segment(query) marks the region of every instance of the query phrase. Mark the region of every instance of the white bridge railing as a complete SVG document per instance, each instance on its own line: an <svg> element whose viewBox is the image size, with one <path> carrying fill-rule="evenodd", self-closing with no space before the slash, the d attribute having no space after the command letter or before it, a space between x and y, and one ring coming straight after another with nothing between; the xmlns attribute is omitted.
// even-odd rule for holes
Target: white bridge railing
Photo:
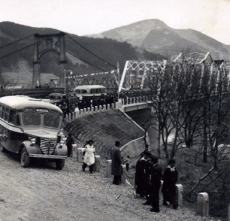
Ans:
<svg viewBox="0 0 230 221"><path fill-rule="evenodd" d="M132 97L120 98L118 102L110 104L106 104L102 105L87 107L88 108L79 109L77 106L74 111L75 112L73 112L66 114L65 119L68 122L70 122L78 118L95 113L109 111L107 110L120 109L124 106L127 105L142 103L147 102L152 100L152 97L150 96L138 96L136 97Z"/></svg>
<svg viewBox="0 0 230 221"><path fill-rule="evenodd" d="M81 117L95 113L108 111L109 110L116 109L116 103L111 103L113 104L107 104L89 107L81 109L80 109L77 107L76 107L74 112L67 114L66 113L66 118L65 118L67 122L69 122Z"/></svg>

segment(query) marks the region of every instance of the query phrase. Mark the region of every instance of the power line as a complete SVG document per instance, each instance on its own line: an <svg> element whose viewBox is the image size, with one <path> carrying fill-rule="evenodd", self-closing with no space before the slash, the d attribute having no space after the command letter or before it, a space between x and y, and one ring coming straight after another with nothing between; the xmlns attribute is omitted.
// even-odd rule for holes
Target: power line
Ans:
<svg viewBox="0 0 230 221"><path fill-rule="evenodd" d="M23 50L32 46L36 44L36 42L31 44L30 44L21 48L11 52L2 56L0 56L0 59L3 59L9 56L17 53Z"/></svg>
<svg viewBox="0 0 230 221"><path fill-rule="evenodd" d="M111 64L111 63L107 61L103 58L93 52L84 46L71 36L67 33L66 33L69 38L78 45L89 53L93 55L104 62L106 64L111 66L116 69L117 67L113 64Z"/></svg>
<svg viewBox="0 0 230 221"><path fill-rule="evenodd" d="M31 35L28 35L14 41L8 43L2 46L0 46L0 49L7 47L14 44L18 42L26 39L31 37L33 35L29 34Z"/></svg>

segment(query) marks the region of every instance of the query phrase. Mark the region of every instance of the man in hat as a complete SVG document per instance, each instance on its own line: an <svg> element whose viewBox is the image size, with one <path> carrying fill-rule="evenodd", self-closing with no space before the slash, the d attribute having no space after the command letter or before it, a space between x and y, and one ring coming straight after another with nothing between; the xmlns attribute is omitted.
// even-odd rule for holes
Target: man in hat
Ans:
<svg viewBox="0 0 230 221"><path fill-rule="evenodd" d="M170 206L170 205L175 209L177 209L178 205L177 201L176 200L176 184L178 177L178 173L175 167L176 162L174 159L170 159L172 160L169 160L168 165L164 172L163 179L163 185L162 189L163 197L163 205Z"/></svg>
<svg viewBox="0 0 230 221"><path fill-rule="evenodd" d="M120 148L120 143L121 142L117 141L115 142L115 146L112 151L112 175L114 175L113 184L118 185L121 183L121 176L123 172L122 165L122 160Z"/></svg>

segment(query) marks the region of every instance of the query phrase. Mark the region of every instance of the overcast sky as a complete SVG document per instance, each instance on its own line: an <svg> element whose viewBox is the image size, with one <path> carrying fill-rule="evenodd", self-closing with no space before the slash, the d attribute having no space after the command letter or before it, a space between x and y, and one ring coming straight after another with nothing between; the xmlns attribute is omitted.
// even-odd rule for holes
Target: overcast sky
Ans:
<svg viewBox="0 0 230 221"><path fill-rule="evenodd" d="M145 19L157 18L163 21L168 25L174 28L191 28L202 32L226 44L230 44L230 0L7 0L0 0L0 21L10 21L26 25L37 27L45 27L56 28L61 30L79 35L85 35L97 33Z"/></svg>

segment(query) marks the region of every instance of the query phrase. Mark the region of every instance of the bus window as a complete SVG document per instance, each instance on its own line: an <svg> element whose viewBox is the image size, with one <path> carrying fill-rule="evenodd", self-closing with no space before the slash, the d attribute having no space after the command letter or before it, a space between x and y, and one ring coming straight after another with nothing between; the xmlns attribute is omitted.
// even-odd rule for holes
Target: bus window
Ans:
<svg viewBox="0 0 230 221"><path fill-rule="evenodd" d="M2 113L3 111L2 118L7 121L9 120L9 114L10 110L8 108L4 107L3 106L3 110Z"/></svg>
<svg viewBox="0 0 230 221"><path fill-rule="evenodd" d="M60 119L60 114L54 111L50 111L46 113L44 113L44 126L50 127L57 128L59 127Z"/></svg>
<svg viewBox="0 0 230 221"><path fill-rule="evenodd" d="M23 111L22 114L22 118L23 124L27 126L30 125L40 125L41 123L41 114L32 109L27 109Z"/></svg>
<svg viewBox="0 0 230 221"><path fill-rule="evenodd" d="M9 122L15 124L16 125L20 125L19 116L17 112L13 110L11 110L10 113L9 118Z"/></svg>
<svg viewBox="0 0 230 221"><path fill-rule="evenodd" d="M93 94L98 93L105 93L105 92L104 88L98 88L94 89L91 89L91 93Z"/></svg>
<svg viewBox="0 0 230 221"><path fill-rule="evenodd" d="M0 118L2 118L3 108L0 104Z"/></svg>

